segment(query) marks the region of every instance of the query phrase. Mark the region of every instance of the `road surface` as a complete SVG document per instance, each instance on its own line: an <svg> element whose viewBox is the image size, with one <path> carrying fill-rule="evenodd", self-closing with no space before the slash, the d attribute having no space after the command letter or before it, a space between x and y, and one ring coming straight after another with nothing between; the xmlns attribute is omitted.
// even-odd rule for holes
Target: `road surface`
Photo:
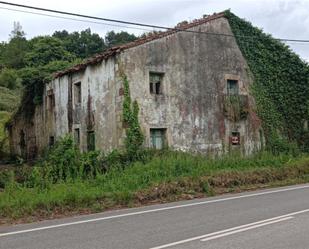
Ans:
<svg viewBox="0 0 309 249"><path fill-rule="evenodd" d="M6 249L150 249L198 249L202 248L213 249L261 249L309 249L309 184L226 195L218 197L188 201L101 213L97 214L7 227L0 227L0 249Z"/></svg>

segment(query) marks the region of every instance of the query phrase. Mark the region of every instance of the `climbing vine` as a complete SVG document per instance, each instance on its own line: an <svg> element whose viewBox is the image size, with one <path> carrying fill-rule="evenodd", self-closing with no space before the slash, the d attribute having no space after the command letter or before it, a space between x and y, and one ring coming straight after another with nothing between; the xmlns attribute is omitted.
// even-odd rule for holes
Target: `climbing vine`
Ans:
<svg viewBox="0 0 309 249"><path fill-rule="evenodd" d="M225 15L228 20L239 47L248 64L253 79L253 83L251 91L256 100L257 108L257 114L261 118L267 145L273 150L286 150L292 142L296 142L301 149L309 151L309 134L304 125L309 118L308 106L309 92L309 65L303 61L286 45L280 42L269 35L264 33L259 29L252 26L251 23L239 18L229 11L225 11Z"/></svg>
<svg viewBox="0 0 309 249"><path fill-rule="evenodd" d="M249 109L248 96L244 95L228 95L224 97L223 105L224 113L227 118L231 121L233 122L237 122L243 119L246 119L248 115L249 111Z"/></svg>
<svg viewBox="0 0 309 249"><path fill-rule="evenodd" d="M14 117L22 116L23 115L27 120L31 120L35 112L35 107L43 103L44 88L46 83L50 82L52 79L52 73L62 70L71 66L79 60L73 62L63 61L53 61L48 64L43 66L31 67L26 67L18 71L18 74L21 79L21 82L24 88L24 90L20 105L17 112L16 112Z"/></svg>
<svg viewBox="0 0 309 249"><path fill-rule="evenodd" d="M132 102L130 95L129 83L127 77L123 74L122 76L124 92L123 111L123 121L126 126L126 132L125 145L126 151L130 159L135 159L139 156L144 139L139 123L138 118L139 109L138 104L136 100Z"/></svg>

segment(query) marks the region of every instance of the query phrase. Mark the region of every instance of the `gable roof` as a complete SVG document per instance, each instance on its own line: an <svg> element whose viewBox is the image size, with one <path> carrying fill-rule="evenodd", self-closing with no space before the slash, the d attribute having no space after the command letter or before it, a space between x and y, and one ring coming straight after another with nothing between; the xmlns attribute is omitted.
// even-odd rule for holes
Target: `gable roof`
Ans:
<svg viewBox="0 0 309 249"><path fill-rule="evenodd" d="M186 21L182 22L173 29L168 30L164 32L155 33L145 37L140 38L132 42L112 47L106 50L102 53L97 54L87 59L83 62L65 70L58 72L53 75L55 79L56 78L63 76L67 74L76 72L84 70L88 65L92 65L97 64L104 60L121 52L127 49L141 45L152 41L158 39L168 36L172 34L186 30L191 28L225 16L224 12L219 12L221 13L216 13L212 15L207 16L200 19L196 19L189 23L185 22Z"/></svg>

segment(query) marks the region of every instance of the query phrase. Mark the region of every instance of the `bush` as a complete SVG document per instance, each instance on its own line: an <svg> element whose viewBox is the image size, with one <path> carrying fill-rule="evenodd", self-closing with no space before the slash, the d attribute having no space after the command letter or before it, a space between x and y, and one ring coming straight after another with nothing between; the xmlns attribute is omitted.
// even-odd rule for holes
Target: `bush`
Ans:
<svg viewBox="0 0 309 249"><path fill-rule="evenodd" d="M277 155L284 153L284 154L288 154L294 156L296 156L300 154L300 150L296 142L289 142L287 139L279 137L274 135L271 139L269 139L267 146L267 150L271 152L272 154Z"/></svg>
<svg viewBox="0 0 309 249"><path fill-rule="evenodd" d="M6 68L2 70L0 74L0 86L7 88L11 90L13 90L20 87L21 85L21 81L18 77L18 76L17 72L13 69L6 69Z"/></svg>
<svg viewBox="0 0 309 249"><path fill-rule="evenodd" d="M71 136L66 136L58 141L56 143L48 152L44 159L36 165L44 169L44 170L37 171L29 183L32 185L36 183L36 178L44 178L48 181L54 182L52 183L73 181L77 179L93 178L101 171L101 165L99 157L100 153L95 151L85 153L81 153L75 144Z"/></svg>

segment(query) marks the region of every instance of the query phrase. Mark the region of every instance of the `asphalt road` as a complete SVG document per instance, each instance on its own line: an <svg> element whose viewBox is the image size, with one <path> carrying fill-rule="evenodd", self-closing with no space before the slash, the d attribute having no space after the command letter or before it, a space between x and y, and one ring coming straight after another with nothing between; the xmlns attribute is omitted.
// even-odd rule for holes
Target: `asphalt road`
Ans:
<svg viewBox="0 0 309 249"><path fill-rule="evenodd" d="M7 227L0 227L0 249L118 249L159 249L163 248L192 249L206 248L211 249L253 249L257 248L286 249L309 249L309 184L228 195L218 197L151 206L142 208L130 209L108 212L97 214Z"/></svg>

